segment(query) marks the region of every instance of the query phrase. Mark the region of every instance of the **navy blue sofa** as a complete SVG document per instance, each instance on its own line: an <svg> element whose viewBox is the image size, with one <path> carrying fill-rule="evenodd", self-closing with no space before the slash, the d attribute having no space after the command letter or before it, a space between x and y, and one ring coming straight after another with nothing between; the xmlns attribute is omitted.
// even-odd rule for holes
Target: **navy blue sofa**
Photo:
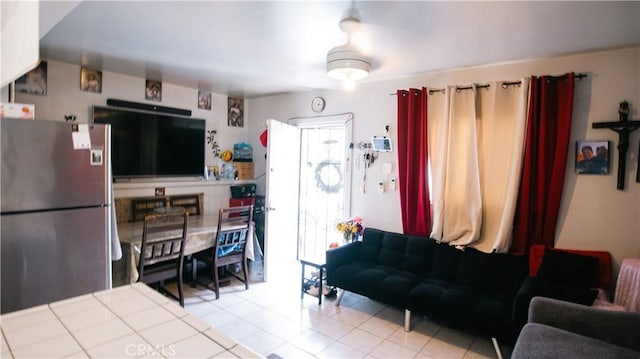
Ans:
<svg viewBox="0 0 640 359"><path fill-rule="evenodd" d="M444 325L470 330L493 338L496 346L498 339L514 342L522 325L515 320L514 314L521 303L517 303L518 293L528 275L528 257L507 254L487 254L471 248L461 250L428 238L405 235L371 228L366 228L361 241L326 251L326 276L328 285L366 296L374 300L405 309L405 330L410 331L411 312L418 313Z"/></svg>

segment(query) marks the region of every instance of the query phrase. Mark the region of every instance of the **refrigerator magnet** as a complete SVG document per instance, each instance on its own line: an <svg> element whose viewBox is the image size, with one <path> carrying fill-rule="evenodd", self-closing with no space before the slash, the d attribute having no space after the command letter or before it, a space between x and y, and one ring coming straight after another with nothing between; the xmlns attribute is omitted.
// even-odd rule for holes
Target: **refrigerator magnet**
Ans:
<svg viewBox="0 0 640 359"><path fill-rule="evenodd" d="M91 157L90 155L91 160L90 164L93 166L102 166L103 162L103 150L101 149L91 149Z"/></svg>

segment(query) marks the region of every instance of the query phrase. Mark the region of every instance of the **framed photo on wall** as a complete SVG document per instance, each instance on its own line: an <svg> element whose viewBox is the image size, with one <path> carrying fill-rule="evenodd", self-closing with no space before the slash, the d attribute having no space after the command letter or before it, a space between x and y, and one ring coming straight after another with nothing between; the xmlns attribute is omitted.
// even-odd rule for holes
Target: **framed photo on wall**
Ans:
<svg viewBox="0 0 640 359"><path fill-rule="evenodd" d="M212 96L211 92L198 91L198 108L200 109L211 110Z"/></svg>
<svg viewBox="0 0 640 359"><path fill-rule="evenodd" d="M640 183L640 159L639 157L637 165L636 182L639 183ZM638 152L640 155L640 142L639 140Z"/></svg>
<svg viewBox="0 0 640 359"><path fill-rule="evenodd" d="M80 86L82 91L92 92L97 93L101 93L102 83L102 71L92 70L82 66L81 71L81 82Z"/></svg>
<svg viewBox="0 0 640 359"><path fill-rule="evenodd" d="M147 79L146 81L145 92L145 99L148 100L152 101L161 102L162 100L162 84L160 81L156 81Z"/></svg>
<svg viewBox="0 0 640 359"><path fill-rule="evenodd" d="M609 145L609 141L576 141L576 162L575 166L577 174L593 174L606 175L610 173Z"/></svg>
<svg viewBox="0 0 640 359"><path fill-rule="evenodd" d="M244 121L243 117L244 107L244 98L238 98L228 97L228 126L235 127L244 127Z"/></svg>
<svg viewBox="0 0 640 359"><path fill-rule="evenodd" d="M23 93L39 95L45 96L47 92L47 62L42 60L38 66L19 78L15 82L15 91Z"/></svg>

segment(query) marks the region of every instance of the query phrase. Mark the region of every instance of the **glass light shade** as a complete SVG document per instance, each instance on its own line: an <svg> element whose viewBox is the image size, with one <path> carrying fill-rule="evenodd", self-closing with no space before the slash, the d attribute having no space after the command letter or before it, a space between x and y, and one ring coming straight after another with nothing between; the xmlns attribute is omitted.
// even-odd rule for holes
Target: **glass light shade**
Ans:
<svg viewBox="0 0 640 359"><path fill-rule="evenodd" d="M360 80L365 78L368 76L371 64L369 59L361 55L356 48L349 44L332 48L327 55L327 74L331 77L340 80Z"/></svg>

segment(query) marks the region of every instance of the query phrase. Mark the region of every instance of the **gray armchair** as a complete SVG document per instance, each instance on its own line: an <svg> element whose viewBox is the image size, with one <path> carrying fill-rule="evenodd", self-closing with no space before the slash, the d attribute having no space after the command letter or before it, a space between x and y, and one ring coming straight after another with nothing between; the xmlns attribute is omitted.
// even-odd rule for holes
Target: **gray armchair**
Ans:
<svg viewBox="0 0 640 359"><path fill-rule="evenodd" d="M640 358L640 313L621 312L604 310L544 297L534 297L531 302L528 322L522 330L516 342L512 355L512 359L536 358Z"/></svg>

